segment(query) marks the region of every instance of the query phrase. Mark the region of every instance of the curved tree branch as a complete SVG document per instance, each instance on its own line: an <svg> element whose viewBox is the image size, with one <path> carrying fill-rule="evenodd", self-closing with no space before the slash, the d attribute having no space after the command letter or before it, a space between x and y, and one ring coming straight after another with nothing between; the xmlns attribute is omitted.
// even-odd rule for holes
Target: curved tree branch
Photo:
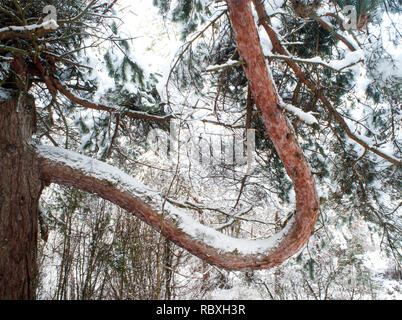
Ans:
<svg viewBox="0 0 402 320"><path fill-rule="evenodd" d="M319 206L314 181L308 164L293 134L287 119L278 106L278 99L263 56L249 1L227 0L228 8L240 55L245 62L244 69L249 80L251 91L257 105L261 110L266 128L284 165L289 176L293 180L296 196L296 212L293 220L283 230L266 240L245 240L232 238L196 222L165 201L158 193L147 188L140 183L119 170L104 163L60 148L43 146L37 147L42 179L50 183L55 183L75 187L100 196L116 204L130 212L160 232L167 238L207 262L226 269L240 270L264 269L278 265L298 251L306 242L314 231L314 226L318 216Z"/></svg>

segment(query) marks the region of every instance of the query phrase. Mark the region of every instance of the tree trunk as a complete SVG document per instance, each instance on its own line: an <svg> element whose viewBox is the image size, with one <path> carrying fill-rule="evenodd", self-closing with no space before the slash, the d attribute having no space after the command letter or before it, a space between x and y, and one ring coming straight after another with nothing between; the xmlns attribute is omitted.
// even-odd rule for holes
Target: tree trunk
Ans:
<svg viewBox="0 0 402 320"><path fill-rule="evenodd" d="M42 189L36 157L28 143L31 139L35 125L35 110L34 101L31 96L21 95L21 99L16 95L7 100L0 102L0 299L34 299L37 279L37 246L38 224L38 209L39 199Z"/></svg>

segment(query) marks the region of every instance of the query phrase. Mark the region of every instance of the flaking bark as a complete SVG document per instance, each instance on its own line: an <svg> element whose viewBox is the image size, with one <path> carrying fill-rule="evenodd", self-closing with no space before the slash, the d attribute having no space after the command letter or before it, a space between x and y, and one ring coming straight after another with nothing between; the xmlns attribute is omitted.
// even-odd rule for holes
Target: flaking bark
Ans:
<svg viewBox="0 0 402 320"><path fill-rule="evenodd" d="M35 153L28 143L31 138L34 128L34 102L32 97L28 96L19 99L17 95L0 103L0 299L31 299L35 298L37 274L37 246L38 224L38 207L39 199L42 189L42 183L40 179Z"/></svg>

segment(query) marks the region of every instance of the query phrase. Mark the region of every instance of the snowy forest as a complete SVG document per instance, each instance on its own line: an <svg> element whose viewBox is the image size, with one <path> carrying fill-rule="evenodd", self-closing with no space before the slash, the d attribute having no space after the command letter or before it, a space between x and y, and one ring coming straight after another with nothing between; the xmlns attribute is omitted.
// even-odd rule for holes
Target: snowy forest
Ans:
<svg viewBox="0 0 402 320"><path fill-rule="evenodd" d="M0 0L0 299L87 300L402 300L401 238L402 192L402 121L401 106L402 60L402 0L321 1L277 0Z"/></svg>

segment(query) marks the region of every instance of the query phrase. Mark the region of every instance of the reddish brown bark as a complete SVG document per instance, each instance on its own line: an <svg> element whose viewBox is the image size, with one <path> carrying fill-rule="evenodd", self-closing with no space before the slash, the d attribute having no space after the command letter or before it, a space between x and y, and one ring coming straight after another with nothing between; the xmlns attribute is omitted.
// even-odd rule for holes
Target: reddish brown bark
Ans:
<svg viewBox="0 0 402 320"><path fill-rule="evenodd" d="M305 74L297 63L291 60L285 60L285 61L295 74L310 90L316 94L328 111L338 122L342 127L349 138L353 140L362 146L367 149L397 166L402 167L402 162L369 145L353 133L342 116L332 105L321 90L321 88L317 85ZM259 0L253 0L254 5L258 16L259 22L264 28L271 41L273 47L273 51L285 56L291 56L287 49L283 47L277 35L270 25L270 20L266 13L263 3ZM355 47L350 47L350 51L356 51ZM319 21L322 25L322 20Z"/></svg>
<svg viewBox="0 0 402 320"><path fill-rule="evenodd" d="M34 156L28 144L33 130L33 102L29 103L26 97L21 100L23 108L17 112L18 99L14 98L2 103L0 111L0 166L2 173L0 180L0 298L33 298L35 289L38 206L38 201L42 186L40 179L46 183L53 182L81 189L98 195L131 212L180 246L207 262L226 269L237 270L263 269L278 265L298 251L306 242L313 232L319 209L314 183L309 167L285 117L279 108L276 93L263 56L253 18L249 1L228 1L228 7L240 55L245 63L245 71L248 78L253 96L262 113L267 131L273 142L295 187L297 208L294 222L288 233L274 249L266 255L240 255L236 253L223 253L216 249L192 238L181 230L171 221L162 219L160 214L151 208L147 203L127 192L122 192L107 181L87 176L84 172L50 160ZM36 161L40 161L40 178L37 169Z"/></svg>
<svg viewBox="0 0 402 320"><path fill-rule="evenodd" d="M37 272L37 263L38 203L42 187L37 162L34 151L28 145L32 135L34 126L34 115L35 111L33 99L29 97L18 99L17 95L0 103L0 299L33 299L35 295Z"/></svg>
<svg viewBox="0 0 402 320"><path fill-rule="evenodd" d="M287 173L293 182L296 195L296 207L295 221L290 232L280 245L273 256L281 251L281 256L289 257L298 251L306 242L313 232L318 215L319 206L314 181L308 164L299 145L296 140L287 119L279 108L277 95L272 80L270 76L260 44L257 31L251 10L250 1L227 0L228 9L237 44L239 55L245 61L244 69L248 79L255 102L261 111L266 129L286 169ZM273 257L264 258L268 261Z"/></svg>
<svg viewBox="0 0 402 320"><path fill-rule="evenodd" d="M88 176L81 171L41 157L42 178L48 181L81 189L98 195L122 207L153 227L169 239L205 261L223 268L234 270L264 269L280 264L299 250L306 242L314 230L319 208L314 181L307 162L293 134L286 118L278 107L278 101L275 90L267 69L260 45L251 10L249 1L228 1L228 7L240 55L245 62L245 71L249 81L254 98L262 112L266 128L274 144L295 187L297 208L294 222L289 232L273 250L265 256L259 255L240 255L236 253L223 253L216 249L192 238L181 230L171 221L162 219L160 214L142 200L127 192L123 192L106 181Z"/></svg>

